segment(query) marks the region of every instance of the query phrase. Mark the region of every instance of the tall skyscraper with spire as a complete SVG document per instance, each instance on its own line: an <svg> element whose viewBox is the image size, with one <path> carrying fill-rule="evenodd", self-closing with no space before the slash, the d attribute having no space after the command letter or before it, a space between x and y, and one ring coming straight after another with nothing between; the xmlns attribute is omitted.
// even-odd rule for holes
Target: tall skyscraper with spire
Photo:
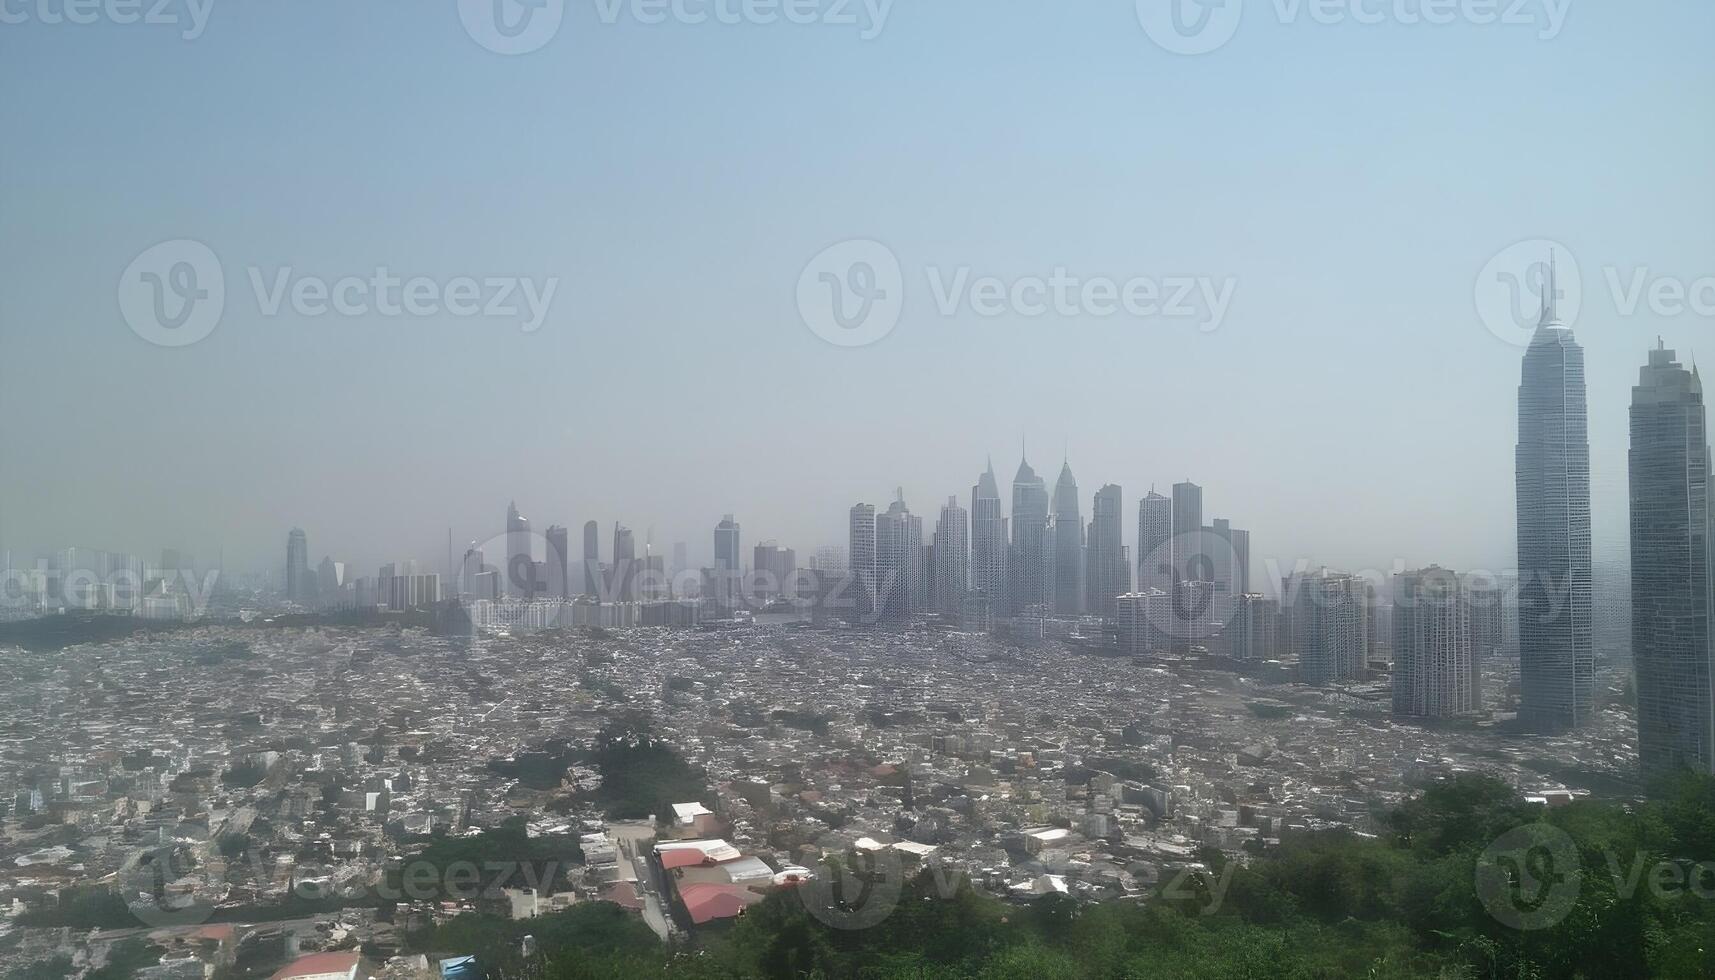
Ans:
<svg viewBox="0 0 1715 980"><path fill-rule="evenodd" d="M1583 350L1557 312L1557 284L1552 253L1544 283L1541 317L1523 359L1518 398L1518 442L1516 452L1516 479L1520 688L1519 719L1531 730L1549 732L1577 727L1586 721L1592 709L1594 676L1591 617L1591 534L1586 393Z"/></svg>
<svg viewBox="0 0 1715 980"><path fill-rule="evenodd" d="M1049 534L1050 498L1044 481L1038 476L1025 459L1021 459L1013 484L1011 527L1012 539L1007 564L1012 613L1017 616L1033 610L1045 611L1051 608L1053 559L1050 549Z"/></svg>
<svg viewBox="0 0 1715 980"><path fill-rule="evenodd" d="M991 611L999 611L1005 608L1009 601L1006 585L1007 522L991 460L972 490L971 521L971 556L970 589L974 596L987 603Z"/></svg>
<svg viewBox="0 0 1715 980"><path fill-rule="evenodd" d="M1704 773L1715 772L1715 650L1711 640L1710 497L1711 457L1700 377L1677 362L1674 352L1658 341L1634 388L1630 416L1629 494L1632 574L1632 646L1635 666L1640 765L1651 772L1688 768Z"/></svg>
<svg viewBox="0 0 1715 980"><path fill-rule="evenodd" d="M1062 616L1078 616L1084 613L1085 567L1085 543L1078 496L1078 487L1069 465L1065 460L1052 497L1053 596L1053 607L1056 614Z"/></svg>
<svg viewBox="0 0 1715 980"><path fill-rule="evenodd" d="M957 496L951 496L941 509L933 538L933 592L938 610L944 615L956 618L963 615L964 605L969 588L969 528L967 511L959 505Z"/></svg>

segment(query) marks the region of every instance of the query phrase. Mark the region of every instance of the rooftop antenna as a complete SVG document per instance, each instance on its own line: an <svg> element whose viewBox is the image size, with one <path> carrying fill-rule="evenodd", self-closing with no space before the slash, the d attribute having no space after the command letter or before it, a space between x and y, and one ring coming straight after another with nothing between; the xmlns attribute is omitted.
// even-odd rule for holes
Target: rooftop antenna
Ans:
<svg viewBox="0 0 1715 980"><path fill-rule="evenodd" d="M1558 318L1557 306L1558 298L1557 275L1557 254L1551 246L1549 252L1549 264L1543 299L1543 308L1541 318L1541 324L1551 324L1557 322Z"/></svg>

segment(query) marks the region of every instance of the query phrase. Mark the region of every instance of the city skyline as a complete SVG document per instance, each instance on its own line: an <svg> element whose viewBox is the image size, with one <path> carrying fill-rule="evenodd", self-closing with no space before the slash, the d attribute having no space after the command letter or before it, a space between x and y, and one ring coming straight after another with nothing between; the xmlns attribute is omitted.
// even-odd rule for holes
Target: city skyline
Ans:
<svg viewBox="0 0 1715 980"><path fill-rule="evenodd" d="M171 545L251 571L275 568L279 529L302 524L364 563L441 557L448 524L459 541L495 534L492 498L510 495L540 519L620 519L702 550L709 520L733 509L779 540L839 542L841 524L813 501L887 498L896 485L921 502L970 486L971 457L1010 452L1023 432L1047 465L1067 441L1078 474L1138 491L1194 474L1275 551L1343 567L1512 565L1510 386L1520 348L1486 328L1472 292L1488 260L1520 241L1557 240L1580 270L1585 301L1575 326L1589 356L1594 557L1624 560L1626 406L1634 357L1660 333L1689 355L1709 317L1617 305L1609 275L1630 295L1635 272L1688 284L1715 271L1707 133L1666 122L1697 118L1715 75L1693 40L1715 30L1715 11L1696 3L1578 8L1552 42L1500 28L1325 28L1252 17L1224 50L1189 59L1159 51L1126 5L1067 17L959 2L898 14L867 44L838 31L607 26L573 15L551 53L501 58L472 43L450 11L224 9L197 41L117 26L18 25L5 71L57 97L4 106L18 177L3 193L15 225L55 231L0 241L8 307L0 385L9 413L35 420L0 437L0 547L23 552L80 544L146 553ZM367 276L383 265L394 275L562 277L552 314L535 332L473 320L266 316L250 297L250 275ZM932 285L970 276L1232 276L1237 290L1219 328L1112 317L939 315ZM177 238L206 242L226 266L229 315L208 338L184 348L157 348L127 329L114 296L122 272L145 248ZM819 250L854 238L881 241L904 263L908 295L900 326L871 347L839 349L804 327L792 284ZM546 132L529 155L483 139L413 158L404 182L398 154L424 138L411 120L375 115L351 96L379 79L504 132ZM190 116L165 99L115 106L109 94L136 76L200 95ZM974 139L853 140L854 133L945 134L948 109L920 98L950 85ZM1008 179L968 180L995 160L1044 145L1081 147ZM242 97L319 59L331 66L277 104ZM111 155L99 134L115 134L154 194L91 165ZM1052 373L1015 352L1049 345L1074 352L1078 369ZM1365 500L1361 519L1323 520L1306 504L1344 496ZM1434 393L1459 382L1447 426L1402 392ZM328 166L284 166L309 141L342 146ZM735 394L727 381L758 369L775 379L764 394ZM184 165L187 145L221 146L218 171ZM687 469L714 493L690 512L681 490ZM1446 206L1420 208L1399 188L1437 188ZM371 420L405 409L377 453ZM366 488L392 489L391 507L352 506ZM1360 447L1381 466L1325 468ZM1629 174L1625 195L1590 194L1616 174ZM1361 180L1331 164L1349 153L1367 163ZM732 426L728 401L771 424ZM1418 435L1410 453L1386 451L1404 426ZM593 91L621 79L603 98L567 102L557 93ZM993 60L986 52L1030 49L1042 58ZM652 436L672 431L673 451L649 452ZM150 420L140 433L111 423L129 415ZM232 72L232 83L207 91L208 72ZM783 87L762 63L804 80ZM1632 71L1589 73L1621 59Z"/></svg>

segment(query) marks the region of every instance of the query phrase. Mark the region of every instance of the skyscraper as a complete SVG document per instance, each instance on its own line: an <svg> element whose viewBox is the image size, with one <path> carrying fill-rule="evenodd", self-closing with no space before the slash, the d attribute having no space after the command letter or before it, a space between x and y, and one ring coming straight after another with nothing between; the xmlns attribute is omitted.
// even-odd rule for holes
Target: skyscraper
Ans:
<svg viewBox="0 0 1715 980"><path fill-rule="evenodd" d="M292 601L305 601L313 596L313 581L311 577L307 559L307 535L302 529L294 528L289 532L288 539L286 570L286 590L287 598Z"/></svg>
<svg viewBox="0 0 1715 980"><path fill-rule="evenodd" d="M849 531L848 564L851 580L848 600L845 604L851 616L861 619L869 619L875 610L876 590L876 539L877 525L875 507L869 504L859 503L852 507L849 514Z"/></svg>
<svg viewBox="0 0 1715 980"><path fill-rule="evenodd" d="M1005 580L1007 551L1007 524L991 460L972 491L971 526L971 563L969 587L974 599L988 604L991 611L1004 608L1008 600Z"/></svg>
<svg viewBox="0 0 1715 980"><path fill-rule="evenodd" d="M933 590L938 610L944 615L957 618L963 616L965 599L969 590L969 532L967 511L959 505L957 496L950 496L941 510L933 538L934 565L933 570L934 586Z"/></svg>
<svg viewBox="0 0 1715 980"><path fill-rule="evenodd" d="M1010 612L1017 616L1051 607L1053 562L1048 539L1050 500L1045 483L1028 464L1027 460L1021 459L1012 488L1013 495L1011 523L1012 540L1007 562L1007 577L1010 590Z"/></svg>
<svg viewBox="0 0 1715 980"><path fill-rule="evenodd" d="M612 580L610 588L616 602L630 602L636 600L636 581L638 569L633 531L622 524L616 523L614 528L613 559L611 572Z"/></svg>
<svg viewBox="0 0 1715 980"><path fill-rule="evenodd" d="M1085 554L1084 529L1081 518L1077 484L1067 461L1058 477L1052 500L1052 526L1054 611L1060 616L1078 616L1084 613L1085 569Z"/></svg>
<svg viewBox="0 0 1715 980"><path fill-rule="evenodd" d="M1204 563L1211 576L1215 619L1224 622L1232 613L1237 597L1249 592L1249 536L1247 531L1232 528L1227 519L1215 519L1209 527L1204 528L1200 547L1206 553Z"/></svg>
<svg viewBox="0 0 1715 980"><path fill-rule="evenodd" d="M1138 565L1137 590L1141 594L1152 590L1169 591L1172 581L1170 543L1172 535L1172 500L1152 489L1139 503L1137 558Z"/></svg>
<svg viewBox="0 0 1715 980"><path fill-rule="evenodd" d="M474 540L467 549L461 563L456 589L459 597L471 599L494 600L499 598L497 577L494 571L486 566L483 553Z"/></svg>
<svg viewBox="0 0 1715 980"><path fill-rule="evenodd" d="M1322 569L1317 572L1294 574L1286 586L1285 593L1291 603L1290 640L1299 662L1302 682L1313 685L1324 685L1331 682L1362 679L1367 664L1370 645L1372 596L1367 581L1349 574Z"/></svg>
<svg viewBox="0 0 1715 980"><path fill-rule="evenodd" d="M1213 581L1199 546L1203 528L1203 495L1201 486L1187 481L1173 485L1172 491L1171 530L1172 569L1175 581Z"/></svg>
<svg viewBox="0 0 1715 980"><path fill-rule="evenodd" d="M1674 352L1658 342L1634 387L1630 416L1630 529L1632 572L1632 649L1635 663L1640 765L1650 772L1689 768L1705 773L1715 772L1715 656L1710 627L1710 455L1706 414L1699 375L1677 363Z"/></svg>
<svg viewBox="0 0 1715 980"><path fill-rule="evenodd" d="M1470 608L1466 590L1457 575L1439 566L1395 575L1392 616L1394 663L1392 678L1393 714L1402 717L1444 718L1474 711L1479 707L1472 689Z"/></svg>
<svg viewBox="0 0 1715 980"><path fill-rule="evenodd" d="M1558 731L1583 724L1592 709L1594 671L1591 622L1591 589L1589 459L1583 350L1557 314L1557 289L1552 256L1545 280L1541 318L1523 359L1518 397L1518 442L1516 452L1516 487L1519 594L1520 721L1536 731Z"/></svg>
<svg viewBox="0 0 1715 980"><path fill-rule="evenodd" d="M1240 660L1262 661L1273 660L1278 656L1280 609L1278 600L1247 592L1236 597L1232 616L1225 626L1222 633L1229 655Z"/></svg>
<svg viewBox="0 0 1715 980"><path fill-rule="evenodd" d="M523 598L530 598L536 590L534 579L534 564L528 520L519 513L514 502L508 505L506 523L507 561L504 576L507 594Z"/></svg>
<svg viewBox="0 0 1715 980"><path fill-rule="evenodd" d="M909 622L916 613L922 575L922 520L907 509L901 489L887 511L875 518L875 579L876 610L882 620L893 623Z"/></svg>
<svg viewBox="0 0 1715 980"><path fill-rule="evenodd" d="M1484 665L1500 655L1506 641L1507 612L1504 589L1495 586L1475 587L1468 585L1467 591L1471 613L1471 691L1477 710L1481 710L1484 704L1484 692L1483 673Z"/></svg>
<svg viewBox="0 0 1715 980"><path fill-rule="evenodd" d="M1088 598L1086 608L1089 613L1111 619L1115 616L1114 603L1118 596L1129 592L1129 570L1123 553L1122 510L1122 492L1120 486L1108 484L1095 493L1087 543L1087 560L1086 583Z"/></svg>
<svg viewBox="0 0 1715 980"><path fill-rule="evenodd" d="M599 554L599 524L591 519L583 525L583 594L593 596L599 595L601 591L600 583L601 573Z"/></svg>
<svg viewBox="0 0 1715 980"><path fill-rule="evenodd" d="M571 595L569 573L569 533L567 529L558 525L549 527L546 533L545 581L538 584L549 598L567 598Z"/></svg>
<svg viewBox="0 0 1715 980"><path fill-rule="evenodd" d="M785 594L795 595L795 585L796 557L793 549L780 547L778 542L770 540L759 543L753 550L752 579L756 584L755 591L760 597L767 598Z"/></svg>
<svg viewBox="0 0 1715 980"><path fill-rule="evenodd" d="M740 526L731 514L725 514L714 530L714 572L715 598L717 605L724 609L735 608L738 593L738 577L743 569L740 560Z"/></svg>

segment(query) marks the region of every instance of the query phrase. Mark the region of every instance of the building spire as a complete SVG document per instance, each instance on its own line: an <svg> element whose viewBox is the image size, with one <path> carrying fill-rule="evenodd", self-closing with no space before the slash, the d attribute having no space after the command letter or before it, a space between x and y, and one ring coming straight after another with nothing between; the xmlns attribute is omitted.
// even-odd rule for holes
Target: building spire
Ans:
<svg viewBox="0 0 1715 980"><path fill-rule="evenodd" d="M1550 246L1548 270L1543 296L1543 306L1539 325L1548 325L1558 323L1557 254Z"/></svg>

